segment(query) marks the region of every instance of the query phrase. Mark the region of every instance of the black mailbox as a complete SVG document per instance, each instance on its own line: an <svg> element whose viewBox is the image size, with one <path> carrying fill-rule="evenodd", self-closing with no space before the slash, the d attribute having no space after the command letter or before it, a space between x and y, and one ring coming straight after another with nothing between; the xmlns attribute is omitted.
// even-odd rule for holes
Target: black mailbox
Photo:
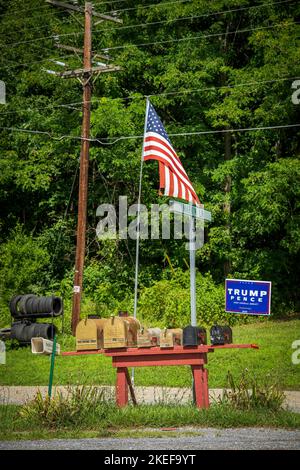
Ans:
<svg viewBox="0 0 300 470"><path fill-rule="evenodd" d="M210 336L211 344L214 345L218 345L231 344L232 342L232 329L228 326L215 325L211 327L210 332Z"/></svg>
<svg viewBox="0 0 300 470"><path fill-rule="evenodd" d="M207 339L206 328L196 327L189 325L183 329L183 346L196 346L202 344L207 344Z"/></svg>

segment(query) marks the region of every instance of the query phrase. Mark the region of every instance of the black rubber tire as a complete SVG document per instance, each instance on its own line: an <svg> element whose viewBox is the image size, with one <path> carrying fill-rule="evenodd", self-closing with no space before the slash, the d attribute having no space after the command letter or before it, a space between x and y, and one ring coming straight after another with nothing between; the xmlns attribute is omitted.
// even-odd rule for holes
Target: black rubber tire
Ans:
<svg viewBox="0 0 300 470"><path fill-rule="evenodd" d="M36 337L41 337L47 339L53 340L54 336L56 332L56 328L54 325L46 323L32 323L20 322L16 322L12 324L11 333L11 338L17 340L21 344L31 344L31 338Z"/></svg>
<svg viewBox="0 0 300 470"><path fill-rule="evenodd" d="M21 299L24 296L22 295L17 295L13 296L9 303L9 308L10 312L13 317L19 314L18 308L18 304Z"/></svg>
<svg viewBox="0 0 300 470"><path fill-rule="evenodd" d="M47 297L41 297L40 302L40 312L46 313L50 313L52 309L51 310L51 305L49 305L49 298Z"/></svg>
<svg viewBox="0 0 300 470"><path fill-rule="evenodd" d="M29 297L31 298L28 298L25 304L26 312L26 314L32 314L33 312L34 305L35 303L35 298L33 297Z"/></svg>
<svg viewBox="0 0 300 470"><path fill-rule="evenodd" d="M61 298L59 297L53 296L52 306L52 310L54 314L54 316L58 316L62 314L63 312L63 302Z"/></svg>
<svg viewBox="0 0 300 470"><path fill-rule="evenodd" d="M23 295L22 298L19 303L19 310L21 314L26 315L27 311L26 310L26 304L29 299L32 298L37 297L33 294L25 294L27 295Z"/></svg>
<svg viewBox="0 0 300 470"><path fill-rule="evenodd" d="M31 313L35 314L39 313L38 302L39 298L37 297L32 303L32 308Z"/></svg>
<svg viewBox="0 0 300 470"><path fill-rule="evenodd" d="M60 316L63 312L63 302L61 297L53 296L45 296L39 297L33 294L27 294L23 295L17 295L12 298L9 304L9 306L12 316L15 317L19 316L24 318L28 318L40 315L41 313L43 317L50 316Z"/></svg>

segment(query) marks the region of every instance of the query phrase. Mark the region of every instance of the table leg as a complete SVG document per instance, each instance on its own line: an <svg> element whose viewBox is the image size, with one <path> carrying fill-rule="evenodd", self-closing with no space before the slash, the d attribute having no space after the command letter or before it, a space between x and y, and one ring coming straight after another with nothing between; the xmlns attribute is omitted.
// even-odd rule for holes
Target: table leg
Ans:
<svg viewBox="0 0 300 470"><path fill-rule="evenodd" d="M123 407L127 405L128 403L128 386L127 379L126 375L128 374L127 368L122 367L118 367L117 370L116 392L116 402L118 407Z"/></svg>
<svg viewBox="0 0 300 470"><path fill-rule="evenodd" d="M203 371L203 367L199 365L200 366L196 365L197 366L192 366L192 370L194 382L195 395L196 405L199 408L203 408L204 404L203 395L203 377L202 379Z"/></svg>

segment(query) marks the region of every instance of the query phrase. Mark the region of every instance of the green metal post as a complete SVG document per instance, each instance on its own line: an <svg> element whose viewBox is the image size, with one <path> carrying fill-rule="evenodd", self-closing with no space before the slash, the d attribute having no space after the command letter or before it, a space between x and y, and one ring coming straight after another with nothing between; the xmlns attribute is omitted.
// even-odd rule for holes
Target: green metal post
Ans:
<svg viewBox="0 0 300 470"><path fill-rule="evenodd" d="M48 394L49 398L51 398L52 392L53 377L55 361L56 349L56 336L55 334L53 341L53 347L51 357L50 373L49 377Z"/></svg>

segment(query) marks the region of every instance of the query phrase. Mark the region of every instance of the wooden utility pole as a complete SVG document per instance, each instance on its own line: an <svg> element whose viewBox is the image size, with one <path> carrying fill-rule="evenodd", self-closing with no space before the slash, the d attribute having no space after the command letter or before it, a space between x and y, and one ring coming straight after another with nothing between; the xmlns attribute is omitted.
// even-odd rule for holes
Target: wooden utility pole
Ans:
<svg viewBox="0 0 300 470"><path fill-rule="evenodd" d="M91 25L92 3L85 3L85 20L84 41L83 60L84 64L83 87L83 110L82 133L82 142L80 160L79 189L78 214L77 231L77 238L75 264L74 286L73 293L72 320L72 333L75 335L76 327L80 319L80 309L82 289L85 253L86 233L87 207L88 183L89 149L90 127L91 93Z"/></svg>
<svg viewBox="0 0 300 470"><path fill-rule="evenodd" d="M84 46L83 50L67 45L57 45L56 47L64 49L73 52L79 52L83 53L83 69L69 70L62 72L57 72L56 75L63 78L81 78L83 86L83 104L82 139L80 159L79 189L78 208L77 237L75 263L75 269L73 295L72 316L72 321L71 325L73 335L75 335L76 327L80 319L81 302L86 240L87 211L88 189L89 146L90 132L91 96L92 90L92 86L91 82L93 74L96 74L121 70L121 68L117 66L103 64L96 67L92 67L92 55L100 57L109 60L110 57L100 54L93 54L92 49L92 16L100 17L102 20L106 20L118 23L123 23L120 19L95 12L91 3L86 2L84 8L54 0L46 0L46 2L58 7L68 10L83 13L85 17L84 34Z"/></svg>

